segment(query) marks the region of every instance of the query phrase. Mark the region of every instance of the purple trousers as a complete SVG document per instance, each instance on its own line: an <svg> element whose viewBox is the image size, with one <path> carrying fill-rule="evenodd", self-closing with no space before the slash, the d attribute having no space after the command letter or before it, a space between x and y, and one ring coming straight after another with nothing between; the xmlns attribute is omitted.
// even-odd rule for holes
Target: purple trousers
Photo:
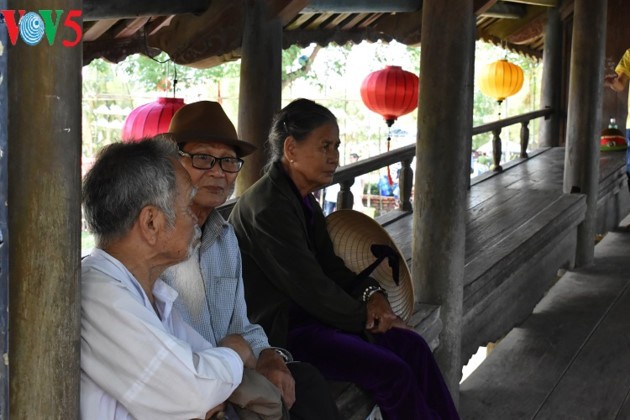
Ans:
<svg viewBox="0 0 630 420"><path fill-rule="evenodd" d="M430 349L422 337L412 331L394 328L383 334L374 334L374 343L368 342L362 336L333 329L315 321L311 321L292 326L288 336L288 348L296 359L310 363L319 369L325 378L331 380L353 382L369 393L386 420L455 419L459 418L450 394Z"/></svg>

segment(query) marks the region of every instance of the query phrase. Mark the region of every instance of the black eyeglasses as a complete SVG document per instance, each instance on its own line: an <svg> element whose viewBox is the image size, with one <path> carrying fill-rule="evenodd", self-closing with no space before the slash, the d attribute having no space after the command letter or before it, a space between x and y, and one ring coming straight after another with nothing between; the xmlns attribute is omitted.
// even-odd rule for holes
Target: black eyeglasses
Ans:
<svg viewBox="0 0 630 420"><path fill-rule="evenodd" d="M227 173L236 173L240 171L244 162L242 159L235 157L217 157L207 154L190 154L179 149L179 155L191 158L193 168L204 170L208 170L214 167L217 162L222 170Z"/></svg>

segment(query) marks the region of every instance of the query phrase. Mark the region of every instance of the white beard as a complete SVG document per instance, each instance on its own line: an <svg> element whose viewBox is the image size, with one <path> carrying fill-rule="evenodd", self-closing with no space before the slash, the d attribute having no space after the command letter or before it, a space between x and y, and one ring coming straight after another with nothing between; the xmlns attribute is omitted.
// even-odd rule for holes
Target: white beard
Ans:
<svg viewBox="0 0 630 420"><path fill-rule="evenodd" d="M178 297L190 311L190 315L194 318L198 316L202 309L206 308L205 287L200 269L199 258L200 242L196 240L191 243L189 254L191 256L186 260L165 270L162 277L166 282L178 291Z"/></svg>

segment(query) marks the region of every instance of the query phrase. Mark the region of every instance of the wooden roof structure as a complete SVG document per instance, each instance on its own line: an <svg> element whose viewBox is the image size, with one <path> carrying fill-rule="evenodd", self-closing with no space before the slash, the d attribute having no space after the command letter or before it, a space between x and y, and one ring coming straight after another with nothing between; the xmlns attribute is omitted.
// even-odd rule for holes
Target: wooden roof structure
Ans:
<svg viewBox="0 0 630 420"><path fill-rule="evenodd" d="M84 65L99 57L116 63L133 54L155 55L161 51L166 51L175 63L194 67L205 68L240 58L246 3L229 0L189 0L173 2L163 0L130 2L89 0L84 2ZM333 42L339 44L395 40L408 45L420 45L422 0L393 0L386 2L370 0L269 0L269 9L281 17L283 28L283 48L293 45L306 46L313 42L323 46ZM558 0L475 0L474 5L478 38L521 54L540 59L542 55L544 42L544 29L548 8L557 6Z"/></svg>

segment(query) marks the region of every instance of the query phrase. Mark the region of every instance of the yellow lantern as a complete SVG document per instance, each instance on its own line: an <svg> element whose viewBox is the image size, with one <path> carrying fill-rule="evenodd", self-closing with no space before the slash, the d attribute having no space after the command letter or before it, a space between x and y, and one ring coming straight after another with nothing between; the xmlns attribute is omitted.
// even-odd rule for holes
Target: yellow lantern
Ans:
<svg viewBox="0 0 630 420"><path fill-rule="evenodd" d="M479 85L480 89L483 93L496 99L499 104L506 98L515 94L522 88L524 78L523 71L520 67L507 61L506 59L501 59L485 66L481 71L479 77Z"/></svg>

